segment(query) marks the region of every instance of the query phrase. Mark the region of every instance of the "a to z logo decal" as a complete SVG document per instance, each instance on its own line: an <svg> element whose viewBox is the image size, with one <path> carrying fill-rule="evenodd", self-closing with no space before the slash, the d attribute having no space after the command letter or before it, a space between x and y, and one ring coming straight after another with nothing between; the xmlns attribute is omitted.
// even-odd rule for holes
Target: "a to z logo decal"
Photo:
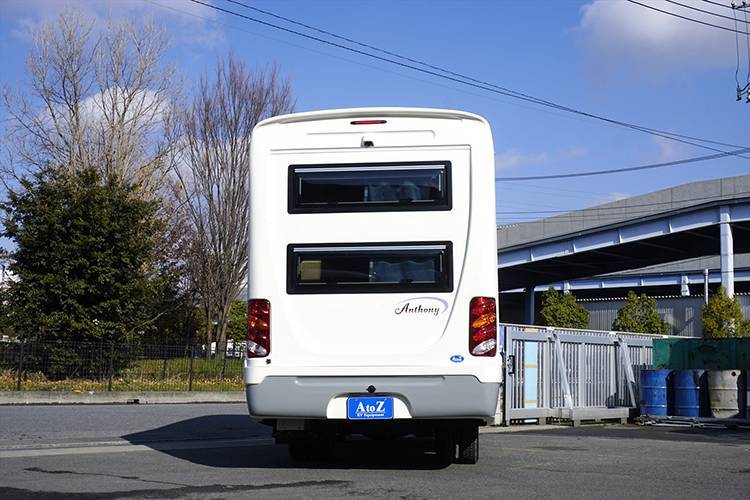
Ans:
<svg viewBox="0 0 750 500"><path fill-rule="evenodd" d="M368 396L366 397L350 397L347 401L347 418L356 420L361 419L392 419L394 415L394 410L393 397L389 396Z"/></svg>

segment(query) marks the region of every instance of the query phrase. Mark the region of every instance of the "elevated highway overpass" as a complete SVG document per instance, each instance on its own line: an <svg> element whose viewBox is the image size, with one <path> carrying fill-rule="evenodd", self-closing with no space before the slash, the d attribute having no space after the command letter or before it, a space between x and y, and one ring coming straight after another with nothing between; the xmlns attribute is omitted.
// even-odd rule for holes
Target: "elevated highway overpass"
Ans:
<svg viewBox="0 0 750 500"><path fill-rule="evenodd" d="M498 264L500 291L525 289L527 320L533 322L534 290L541 286L585 280L621 281L626 286L637 284L638 270L652 266L702 257L719 256L719 267L712 275L719 274L721 283L730 294L734 293L735 271L735 254L740 254L744 262L745 254L750 253L750 175L691 183L623 200L536 221L498 227ZM744 280L749 269L740 269L739 273ZM685 274L694 279L695 270L686 270Z"/></svg>

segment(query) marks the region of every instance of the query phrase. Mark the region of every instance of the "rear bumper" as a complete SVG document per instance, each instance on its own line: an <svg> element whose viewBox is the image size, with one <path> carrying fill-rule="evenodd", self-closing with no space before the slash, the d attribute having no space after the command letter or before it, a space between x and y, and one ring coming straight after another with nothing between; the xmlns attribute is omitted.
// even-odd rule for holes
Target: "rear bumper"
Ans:
<svg viewBox="0 0 750 500"><path fill-rule="evenodd" d="M379 377L363 376L306 376L302 377L288 376L268 376L260 384L246 384L247 403L251 416L258 418L346 418L345 409L346 398L351 395L368 395L367 387L374 386L374 394L393 395L396 405L395 418L487 418L495 415L500 383L482 383L472 375L452 375L448 376L383 376Z"/></svg>

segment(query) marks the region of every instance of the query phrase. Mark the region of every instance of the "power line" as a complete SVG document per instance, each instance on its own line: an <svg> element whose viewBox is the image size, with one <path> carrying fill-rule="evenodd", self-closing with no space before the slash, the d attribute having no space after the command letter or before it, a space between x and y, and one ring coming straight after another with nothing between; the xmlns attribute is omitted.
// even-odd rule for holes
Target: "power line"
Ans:
<svg viewBox="0 0 750 500"><path fill-rule="evenodd" d="M516 183L512 181L507 181L510 183L515 185L513 189L520 189L534 192L535 189L545 191L550 191L554 193L558 193L562 191L570 193L580 193L577 195L569 195L572 197L582 198L580 194L595 196L602 195L602 192L591 191L578 189L564 188L556 186L553 188L548 185L540 184L535 184L526 182L522 183Z"/></svg>
<svg viewBox="0 0 750 500"><path fill-rule="evenodd" d="M696 141L736 148L745 148L741 146L668 132L608 118L592 113L585 112L490 83L475 79L416 60L397 55L393 56L418 63L432 69L427 69L416 67L412 65L374 54L269 22L198 0L190 0L191 2L263 25L344 50L433 76L509 97L552 108L584 116L664 138L717 152L726 153L725 151L690 141ZM234 0L228 0L235 4L251 9L257 10L256 8ZM310 26L291 20L286 21L306 27ZM352 40L335 34L329 34L343 40ZM308 27L327 34L332 33L316 28ZM362 46L373 47L353 41ZM382 49L371 49L387 53ZM441 71L448 74L437 73ZM282 16L276 16L285 20Z"/></svg>
<svg viewBox="0 0 750 500"><path fill-rule="evenodd" d="M635 0L625 0L627 1L645 8L649 9L665 14L675 17L707 26L716 28L731 32L744 34L745 33L734 29L710 23L668 11L646 4L639 2Z"/></svg>
<svg viewBox="0 0 750 500"><path fill-rule="evenodd" d="M735 78L736 86L736 100L741 102L743 93L750 88L750 31L746 25L745 30L747 49L748 65L748 69L744 86L740 85L739 77L740 65L740 57L739 34L735 32L736 60ZM733 3L732 11L735 28L737 28L737 19L736 10ZM747 24L747 11L743 10L745 21Z"/></svg>
<svg viewBox="0 0 750 500"><path fill-rule="evenodd" d="M489 99L496 101L523 108L565 117L572 119L578 119L580 118L568 116L551 110L540 109L527 105L490 96L458 87L440 83L433 80L424 79L419 77L362 62L319 50L313 48L270 36L254 31L247 30L231 24L221 22L214 19L176 8L170 5L165 5L153 0L141 0L149 4L181 14L193 17L219 26L223 26L237 31L277 42L310 52L371 69L425 83L436 86L441 88L453 90L478 97ZM739 146L726 145L729 147L741 147ZM716 143L720 145L724 145L724 143Z"/></svg>
<svg viewBox="0 0 750 500"><path fill-rule="evenodd" d="M496 214L496 221L499 220L523 222L535 222L543 220L545 224L550 223L564 223L588 221L620 221L651 216L657 216L662 212L651 210L638 210L636 211L624 212L620 214L611 213L598 215L599 214L583 213L579 211L571 211L567 213L545 217L541 216L497 216L503 214ZM673 210L694 208L695 206L675 207ZM673 211L665 209L664 212Z"/></svg>
<svg viewBox="0 0 750 500"><path fill-rule="evenodd" d="M672 0L665 0L666 2L688 9L700 12L718 17L732 21L733 20L736 24L737 19L714 12L702 9L692 6L688 5ZM739 22L743 22L741 19ZM735 25L735 31L737 28Z"/></svg>
<svg viewBox="0 0 750 500"><path fill-rule="evenodd" d="M739 39L739 35L736 31L735 35L736 55L736 65L735 76L737 92L737 99L739 100L741 99L740 94L739 71L740 67L740 58ZM734 24L737 29L737 24L736 13L733 8Z"/></svg>
<svg viewBox="0 0 750 500"><path fill-rule="evenodd" d="M421 60L409 57L349 38L311 25L252 6L238 0L224 0L228 2L290 23L299 26L366 48L417 64L477 83L517 94L524 97L528 97L539 101L539 104L552 105L558 109L571 112L577 112L577 110L559 108L560 105L551 101L542 100L533 96L516 91L481 80L438 66L431 64ZM739 148L743 147L737 145L705 140L698 138L672 133L666 131L637 126L639 131L648 132L661 133L685 139L694 140L711 143L728 147ZM624 122L610 122L620 125L631 125ZM593 115L589 117L599 119L599 117Z"/></svg>
<svg viewBox="0 0 750 500"><path fill-rule="evenodd" d="M524 214L547 213L551 214L558 213L566 214L569 213L573 214L592 209L599 211L607 210L618 211L628 210L632 208L637 208L642 209L648 207L656 207L664 205L688 203L690 202L712 200L719 199L720 196L708 196L691 198L683 200L645 203L635 204L629 204L625 206L595 206L579 209L557 210L540 210L518 211L496 211L496 214L500 214L519 215ZM750 191L741 191L736 193L732 193L733 196L750 194ZM691 205L684 205L679 207L675 207L676 209L689 207ZM633 211L639 213L644 212L644 210ZM600 214L603 215L611 215L609 214Z"/></svg>
<svg viewBox="0 0 750 500"><path fill-rule="evenodd" d="M745 18L746 27L745 25L747 51L748 61L748 69L746 77L746 90L750 85L750 26L747 25L748 21L747 10L743 9L743 13Z"/></svg>
<svg viewBox="0 0 750 500"><path fill-rule="evenodd" d="M587 117L630 128L639 131L659 136L687 144L718 152L723 151L714 148L710 148L687 141L680 141L674 137L736 148L742 148L743 146L712 141L694 137L672 133L667 131L645 127L604 117L565 106L524 93L481 80L435 65L390 51L324 30L247 4L237 0L226 0L226 1L275 18L351 43L410 62L418 64L460 78L483 85L489 86L504 92L509 92L516 95L511 97L531 99L534 103L555 108L564 111L579 114ZM419 68L410 68L421 72Z"/></svg>
<svg viewBox="0 0 750 500"><path fill-rule="evenodd" d="M369 64L356 60L326 52L254 31L241 28L237 26L176 8L170 5L165 5L153 0L141 0L149 4L181 14L193 17L219 26L223 26L237 31L277 42L303 50L360 66L446 89L518 107L569 119L583 121L587 118L551 109L541 108L531 105L484 94L456 86L441 83L432 79L427 79L382 67ZM693 138L696 140L728 147L740 148L741 146L703 139ZM671 133L669 134L690 139L690 136L682 136L678 134ZM611 127L618 127L614 124L605 124Z"/></svg>
<svg viewBox="0 0 750 500"><path fill-rule="evenodd" d="M715 5L725 8L734 10L732 6L720 3L715 1L709 0L703 0L704 2Z"/></svg>
<svg viewBox="0 0 750 500"><path fill-rule="evenodd" d="M632 167L581 172L545 175L510 177L496 177L494 181L507 181L530 180L550 179L571 178L584 177L636 171L674 166L683 164L692 163L721 158L728 156L737 155L750 152L750 148L746 148L737 150L699 157L688 158L684 159Z"/></svg>

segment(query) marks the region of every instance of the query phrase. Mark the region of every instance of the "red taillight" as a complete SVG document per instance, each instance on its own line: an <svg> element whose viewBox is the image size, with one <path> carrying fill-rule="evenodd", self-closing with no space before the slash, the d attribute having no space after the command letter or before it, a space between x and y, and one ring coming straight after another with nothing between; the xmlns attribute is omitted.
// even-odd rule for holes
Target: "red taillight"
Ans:
<svg viewBox="0 0 750 500"><path fill-rule="evenodd" d="M353 125L368 125L381 124L385 124L387 120L377 119L372 119L368 120L359 120L351 121L350 124Z"/></svg>
<svg viewBox="0 0 750 500"><path fill-rule="evenodd" d="M486 297L474 297L471 301L470 306L469 329L469 350L472 355L477 356L495 356L497 348L496 302L494 298Z"/></svg>
<svg viewBox="0 0 750 500"><path fill-rule="evenodd" d="M268 355L270 351L270 302L265 299L253 299L248 301L247 330L247 357L264 357Z"/></svg>

